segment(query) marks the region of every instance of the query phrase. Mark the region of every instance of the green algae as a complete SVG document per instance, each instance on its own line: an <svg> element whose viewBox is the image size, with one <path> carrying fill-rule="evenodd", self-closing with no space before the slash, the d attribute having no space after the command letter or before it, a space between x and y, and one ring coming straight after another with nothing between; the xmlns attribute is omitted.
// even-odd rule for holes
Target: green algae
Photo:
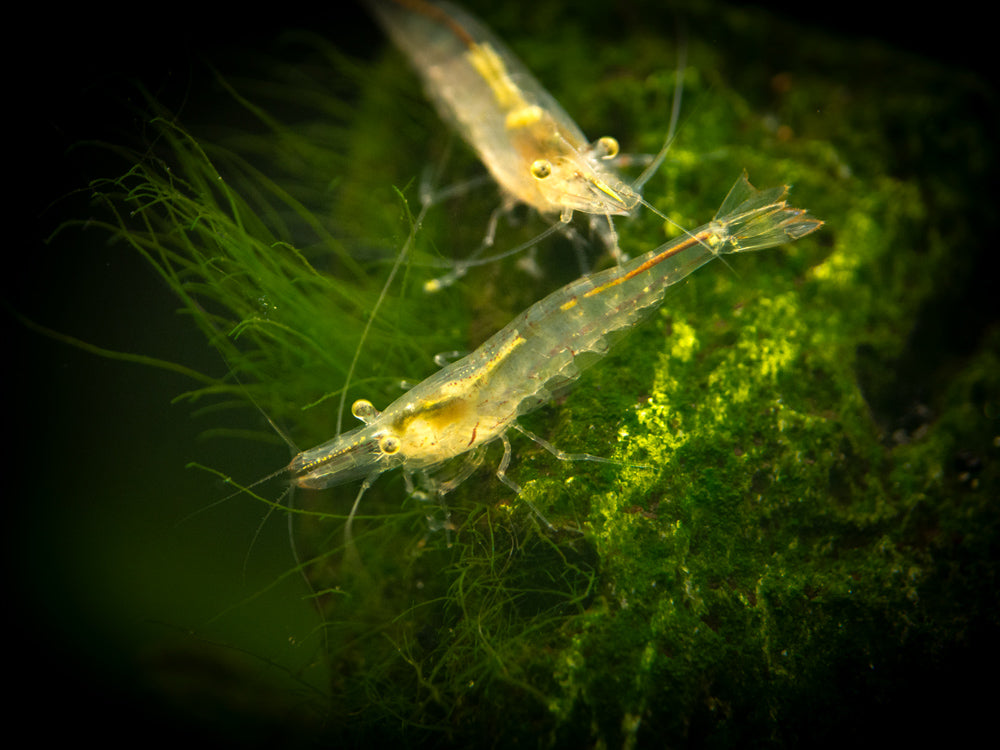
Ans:
<svg viewBox="0 0 1000 750"><path fill-rule="evenodd" d="M646 187L646 197L684 227L708 220L742 168L757 186L794 182L792 201L828 222L821 232L799 244L703 269L562 398L525 421L561 448L614 457L621 466L560 462L518 437L511 474L557 531L551 533L484 468L449 495L447 511L386 475L367 496L356 526L360 565L344 555L341 531L354 488L298 499L300 560L321 615L331 679L330 724L342 739L401 736L411 743L568 746L796 744L856 736L850 716L884 707L890 718L955 655L966 657L996 625L998 346L996 321L974 321L961 351L926 320L974 282L977 229L968 194L984 174L957 168L943 144L951 143L974 164L989 164L988 129L953 113L985 96L975 79L871 47L846 64L839 40L787 29L781 68L764 50L750 66L738 52L770 32L767 18L744 11L690 12L689 67L683 75L688 115L666 166ZM350 111L323 105L322 86L295 79L319 113L339 123L333 134L311 118L290 126L267 114L268 89L226 84L267 125L257 136L222 134L209 146L161 116L161 142L173 152L97 189L119 212L112 228L153 261L236 373L194 396L251 397L307 445L332 435L333 405L391 262L410 230L418 176L443 148L434 117L398 54L357 69ZM352 394L387 403L396 381L429 375L434 351L469 349L576 271L558 242L538 252L545 276L531 281L510 262L476 268L452 293L424 298L419 284L436 273L435 259L477 245L495 198L486 190L462 195L428 214L408 262L362 353ZM547 2L522 15L481 13L592 136L613 132L629 150L656 150L673 94L671 24L636 24L634 45L611 45L602 34L603 14L567 16ZM618 228L633 255L660 244L666 230L647 212ZM908 82L888 98L862 78L874 64ZM311 70L353 65L315 39ZM450 178L474 172L473 160L457 146L442 171ZM280 181L250 163L274 152L267 144L281 143ZM501 241L513 244L539 228L529 217L521 227L501 227Z"/></svg>

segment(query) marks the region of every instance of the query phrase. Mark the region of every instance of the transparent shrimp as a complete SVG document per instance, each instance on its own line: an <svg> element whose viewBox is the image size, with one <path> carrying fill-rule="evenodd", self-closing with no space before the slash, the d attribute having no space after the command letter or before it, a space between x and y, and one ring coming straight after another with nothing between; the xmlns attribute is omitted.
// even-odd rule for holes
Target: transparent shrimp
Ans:
<svg viewBox="0 0 1000 750"><path fill-rule="evenodd" d="M630 215L640 204L656 211L641 198L641 189L665 157L674 129L679 102L675 100L674 114L664 146L644 172L630 184L614 168L620 144L610 135L589 143L582 131L509 50L479 21L450 3L427 0L365 0L373 12L416 69L443 119L451 123L477 154L500 186L506 208L523 202L545 216L558 216L558 221L542 237L568 224L577 211L605 218L592 223L602 241L618 258L620 253L612 216ZM466 259L444 276L427 284L428 291L435 291L460 278L475 260ZM493 214L483 247L491 246L497 213ZM511 254L537 242L538 238L503 255Z"/></svg>
<svg viewBox="0 0 1000 750"><path fill-rule="evenodd" d="M512 454L507 432L512 428L522 431L559 457L594 459L590 456L564 454L517 425L515 420L546 402L609 349L612 334L633 327L663 299L666 289L718 255L760 249L798 239L818 229L823 223L786 204L786 186L760 191L751 186L745 173L736 182L711 222L624 264L580 278L530 307L473 353L441 369L380 412L367 400L357 400L351 411L365 425L295 456L286 469L296 486L318 490L356 479L364 479L344 529L349 541L350 525L362 496L380 474L395 468L403 468L409 488L413 472L421 473L432 485L448 461L465 455L465 464L447 481L438 479L437 490L442 496L470 474L482 462L485 446L499 440L505 451L496 475L517 493L520 488L505 475Z"/></svg>

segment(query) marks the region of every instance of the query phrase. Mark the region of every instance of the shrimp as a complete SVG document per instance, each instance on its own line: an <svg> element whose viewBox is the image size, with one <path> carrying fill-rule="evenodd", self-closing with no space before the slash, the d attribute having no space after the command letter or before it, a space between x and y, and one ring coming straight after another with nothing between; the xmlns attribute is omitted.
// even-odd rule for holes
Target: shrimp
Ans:
<svg viewBox="0 0 1000 750"><path fill-rule="evenodd" d="M743 174L735 183L711 222L628 262L575 280L527 309L474 352L436 372L380 412L368 400L357 400L351 411L365 425L297 455L286 468L295 486L319 490L356 479L364 479L345 526L345 536L350 540L350 524L363 495L381 473L402 467L410 489L412 473L418 472L433 485L437 474L453 457L467 457L458 475L436 484L440 496L461 482L482 462L485 446L500 440L505 451L496 476L517 493L520 488L505 475L512 454L507 433L512 427L528 435L561 458L602 460L591 456L565 454L517 425L516 419L540 406L578 377L584 368L608 352L612 334L632 327L662 301L666 289L718 255L762 249L801 238L819 228L824 223L786 204L787 186L758 191Z"/></svg>
<svg viewBox="0 0 1000 750"><path fill-rule="evenodd" d="M576 211L606 218L606 222L592 222L603 243L617 256L621 256L612 217L629 215L641 204L660 214L641 198L641 189L665 157L672 134L647 169L630 185L612 166L619 154L619 141L607 135L591 143L555 100L504 45L474 17L449 3L426 0L366 0L368 5L423 79L424 86L443 119L452 124L483 162L501 188L504 209L523 202L545 216L558 216L558 221L542 237L569 223ZM427 284L428 291L435 291L460 278L472 262L467 258L448 274ZM495 212L482 247L491 246L496 217ZM536 243L540 237L503 255L511 254ZM674 129L679 101L675 99L675 113L668 133Z"/></svg>

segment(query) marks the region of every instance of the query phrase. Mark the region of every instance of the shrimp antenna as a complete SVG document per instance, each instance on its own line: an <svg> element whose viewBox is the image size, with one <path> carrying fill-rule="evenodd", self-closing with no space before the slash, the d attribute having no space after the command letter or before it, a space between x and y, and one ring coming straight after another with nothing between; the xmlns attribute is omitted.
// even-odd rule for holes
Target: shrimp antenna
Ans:
<svg viewBox="0 0 1000 750"><path fill-rule="evenodd" d="M388 291L408 254L430 206L428 201L422 207L412 225L406 240L395 261L376 301L369 315L349 366L338 404L337 415L337 427L336 431L338 435L342 432L343 416L349 387L364 345L379 309L388 295ZM405 204L405 197L397 190L398 194Z"/></svg>
<svg viewBox="0 0 1000 750"><path fill-rule="evenodd" d="M242 381L226 354L220 347L216 347L232 376L241 389L243 394L266 420L274 431L288 446L293 456L301 451L290 435L269 415ZM249 557L265 524L277 507L281 507L282 502L287 496L288 502L284 507L289 511L294 511L294 485L290 484L272 505L258 525L243 561L243 571L245 575ZM312 585L305 573L295 538L294 529L294 512L288 512L287 517L287 529L292 557L309 590L313 590ZM290 470L287 465L245 486L242 486L235 492L196 512L197 513L217 505L286 473ZM205 315L217 335L222 335L211 321L209 317ZM223 478L227 483L234 484L229 476ZM196 514L194 513L182 519L181 523ZM256 497L256 493L248 493Z"/></svg>
<svg viewBox="0 0 1000 750"><path fill-rule="evenodd" d="M288 500L286 507L288 511L294 511L294 484L289 484L274 505L273 504L258 525L244 559L243 570L245 574L250 554L265 524L275 510L287 496ZM287 530L292 557L309 590L314 591L313 587L306 574L295 538L294 520L295 512L288 512L287 517ZM249 391L243 386L245 395L264 417L273 429L289 447L293 455L297 454L301 451L291 438L260 405ZM253 483L243 490L249 489L289 471L286 466ZM231 370L238 384L243 385L235 371Z"/></svg>
<svg viewBox="0 0 1000 750"><path fill-rule="evenodd" d="M196 468L214 474L227 484L239 488L228 495L205 506L201 507L178 520L176 525L180 525L197 516L241 494L250 494L257 498L256 493L250 492L253 488L265 483L289 471L287 466L256 480L248 485L238 485L231 477L211 468L195 462L187 463L187 468ZM274 505L280 505L286 491Z"/></svg>
<svg viewBox="0 0 1000 750"><path fill-rule="evenodd" d="M353 537L353 522L362 497L372 485L381 472L375 472L370 474L364 479L346 520L344 528L345 556L351 558L353 564L357 564L363 568L363 564L360 559Z"/></svg>
<svg viewBox="0 0 1000 750"><path fill-rule="evenodd" d="M678 59L675 74L675 87L673 97L670 120L668 126L667 136L662 147L650 163L633 183L633 188L640 192L650 178L657 172L678 134L678 125L682 103L683 93L683 77L686 69L687 51L687 35L685 30L678 28Z"/></svg>

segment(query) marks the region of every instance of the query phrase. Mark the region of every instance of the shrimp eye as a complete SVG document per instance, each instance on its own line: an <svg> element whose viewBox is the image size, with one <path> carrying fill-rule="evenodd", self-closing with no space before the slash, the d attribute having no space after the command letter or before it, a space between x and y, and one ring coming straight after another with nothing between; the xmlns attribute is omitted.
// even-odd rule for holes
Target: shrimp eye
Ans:
<svg viewBox="0 0 1000 750"><path fill-rule="evenodd" d="M598 143L601 151L600 158L603 159L611 159L618 155L620 148L618 141L614 138L610 136L606 136L599 139Z"/></svg>
<svg viewBox="0 0 1000 750"><path fill-rule="evenodd" d="M552 165L548 160L542 159L538 159L532 163L530 169L532 176L539 180L543 180L549 177L552 172Z"/></svg>
<svg viewBox="0 0 1000 750"><path fill-rule="evenodd" d="M370 401L363 399L359 399L353 403L351 409L353 416L367 424L379 416L379 412Z"/></svg>
<svg viewBox="0 0 1000 750"><path fill-rule="evenodd" d="M398 438L392 435L385 435L379 441L379 448L382 453L386 455L392 455L396 453L400 450L400 442Z"/></svg>

